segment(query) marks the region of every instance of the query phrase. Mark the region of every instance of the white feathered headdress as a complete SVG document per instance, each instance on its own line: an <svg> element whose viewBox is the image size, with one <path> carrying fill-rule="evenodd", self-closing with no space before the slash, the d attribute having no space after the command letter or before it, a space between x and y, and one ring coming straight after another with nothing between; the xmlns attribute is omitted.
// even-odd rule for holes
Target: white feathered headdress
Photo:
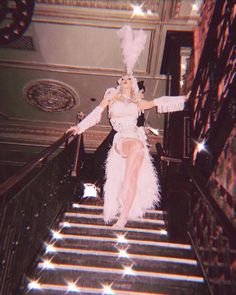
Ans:
<svg viewBox="0 0 236 295"><path fill-rule="evenodd" d="M147 37L143 30L138 30L140 31L133 32L131 27L127 25L125 25L118 31L118 35L120 39L122 52L123 56L123 60L127 74L128 74L132 75L134 67L144 47Z"/></svg>

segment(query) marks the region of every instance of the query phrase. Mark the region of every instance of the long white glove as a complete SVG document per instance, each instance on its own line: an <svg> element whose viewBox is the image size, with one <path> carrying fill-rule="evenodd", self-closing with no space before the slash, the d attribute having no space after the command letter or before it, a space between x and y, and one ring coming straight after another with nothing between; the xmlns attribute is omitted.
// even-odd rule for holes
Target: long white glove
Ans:
<svg viewBox="0 0 236 295"><path fill-rule="evenodd" d="M158 98L156 98L153 100L158 109L158 113L162 113L171 112L180 111L184 109L185 101L187 100L187 96L162 96Z"/></svg>
<svg viewBox="0 0 236 295"><path fill-rule="evenodd" d="M75 134L80 134L84 132L84 131L100 122L101 118L101 115L103 111L103 108L100 106L96 106L94 110L87 115L76 127Z"/></svg>

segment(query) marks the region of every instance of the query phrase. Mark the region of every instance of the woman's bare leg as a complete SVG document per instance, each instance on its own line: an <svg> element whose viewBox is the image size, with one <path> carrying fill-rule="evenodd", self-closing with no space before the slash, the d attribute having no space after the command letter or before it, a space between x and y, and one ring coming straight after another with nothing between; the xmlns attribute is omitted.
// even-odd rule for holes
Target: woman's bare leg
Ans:
<svg viewBox="0 0 236 295"><path fill-rule="evenodd" d="M127 218L135 196L137 187L137 181L139 170L143 160L144 154L144 148L142 142L136 139L127 139L122 142L121 146L122 154L126 155L125 176L124 174L122 201L124 205L121 211L120 216L117 222L114 226L116 228L123 228L127 222Z"/></svg>

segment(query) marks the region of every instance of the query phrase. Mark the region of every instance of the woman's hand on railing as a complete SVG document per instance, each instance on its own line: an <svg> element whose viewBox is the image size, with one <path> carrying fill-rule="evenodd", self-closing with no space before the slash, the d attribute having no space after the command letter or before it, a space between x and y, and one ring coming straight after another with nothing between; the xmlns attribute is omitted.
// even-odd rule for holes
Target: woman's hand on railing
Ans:
<svg viewBox="0 0 236 295"><path fill-rule="evenodd" d="M75 126L71 126L71 127L67 129L65 133L67 133L72 132L74 136L75 135L80 134L80 132L78 131L80 131L78 126L76 124Z"/></svg>

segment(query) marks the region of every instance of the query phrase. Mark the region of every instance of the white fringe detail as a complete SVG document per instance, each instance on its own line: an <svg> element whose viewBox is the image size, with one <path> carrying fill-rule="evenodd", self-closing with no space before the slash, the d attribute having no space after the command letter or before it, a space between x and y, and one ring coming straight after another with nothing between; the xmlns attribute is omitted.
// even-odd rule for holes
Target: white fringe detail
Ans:
<svg viewBox="0 0 236 295"><path fill-rule="evenodd" d="M163 97L156 98L155 97L154 102L158 109L158 113L165 113L170 112L181 111L184 109L185 103L187 97L185 96L161 96Z"/></svg>
<svg viewBox="0 0 236 295"><path fill-rule="evenodd" d="M126 67L127 74L131 74L133 73L133 69L144 47L146 40L147 36L142 29L136 32L133 32L131 27L127 25L125 25L118 31L118 35L120 39L122 52L123 56L123 60L124 64Z"/></svg>
<svg viewBox="0 0 236 295"><path fill-rule="evenodd" d="M147 209L151 209L160 202L160 188L156 171L153 165L152 160L147 147L145 147L145 155L140 170L138 177L136 194L131 208L129 212L128 219L130 220L142 217ZM107 224L119 214L121 209L121 201L120 203L121 196L122 186L125 170L125 158L122 158L115 150L112 146L107 157L106 168L106 181L104 187L104 220Z"/></svg>

